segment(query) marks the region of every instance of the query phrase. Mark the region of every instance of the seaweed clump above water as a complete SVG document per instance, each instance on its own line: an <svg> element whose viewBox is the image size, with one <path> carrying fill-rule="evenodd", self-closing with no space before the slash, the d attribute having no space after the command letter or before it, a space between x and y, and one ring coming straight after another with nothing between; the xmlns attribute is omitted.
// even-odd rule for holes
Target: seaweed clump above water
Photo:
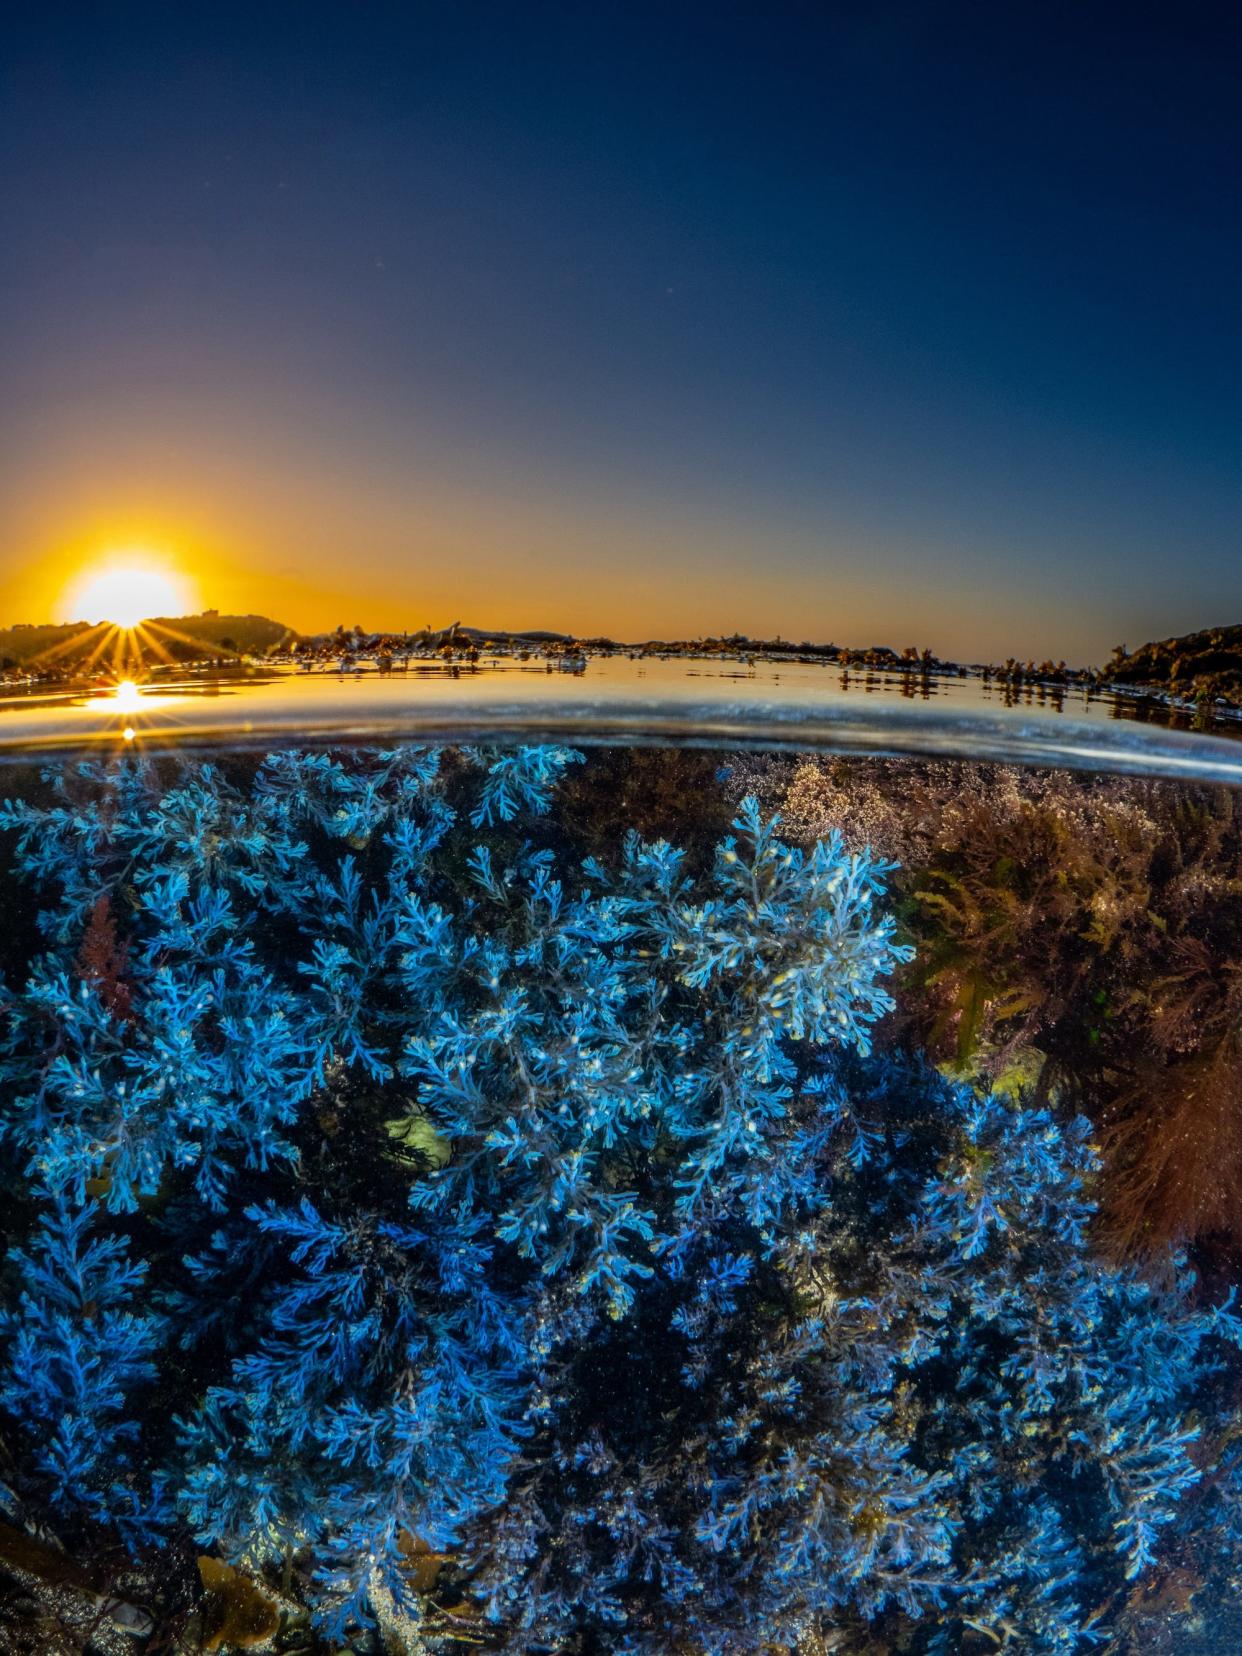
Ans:
<svg viewBox="0 0 1242 1656"><path fill-rule="evenodd" d="M1195 633L1147 643L1132 653L1119 645L1100 674L1103 682L1163 692L1183 699L1207 702L1218 701L1235 708L1242 706L1242 626L1237 625L1203 630Z"/></svg>
<svg viewBox="0 0 1242 1656"><path fill-rule="evenodd" d="M1099 1157L1088 1121L1049 1098L943 1075L918 1053L872 1049L897 974L920 968L884 899L893 868L834 834L799 849L749 797L706 868L667 841L629 832L611 855L582 858L556 801L582 756L562 747L275 754L262 762L78 765L51 776L52 798L4 806L19 875L40 890L43 948L5 992L3 1157L18 1233L5 1277L1 1387L9 1516L83 1554L115 1534L134 1560L190 1560L224 1607L181 1583L180 1637L224 1641L229 1624L287 1628L305 1605L328 1642L377 1624L389 1649L656 1653L1080 1651L1112 1636L1166 1555L1235 1557L1239 1495L1230 1391L1242 1327L1226 1303L1208 1306L1175 1254L1160 1281L1098 1255L1091 1236Z"/></svg>

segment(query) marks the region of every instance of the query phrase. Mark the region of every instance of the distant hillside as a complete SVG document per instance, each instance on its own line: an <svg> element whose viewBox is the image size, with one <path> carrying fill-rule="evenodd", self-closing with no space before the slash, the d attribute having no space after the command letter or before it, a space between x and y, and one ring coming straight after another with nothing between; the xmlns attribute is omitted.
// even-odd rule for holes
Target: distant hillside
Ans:
<svg viewBox="0 0 1242 1656"><path fill-rule="evenodd" d="M144 624L146 636L158 644L158 651L143 652L139 634L118 635L108 624L16 625L0 629L0 670L24 669L65 675L97 665L105 668L114 658L119 643L123 659L153 659L161 650L174 660L191 659L205 654L262 653L271 647L296 638L297 634L284 624L261 615L224 615L210 611L195 616L154 618Z"/></svg>
<svg viewBox="0 0 1242 1656"><path fill-rule="evenodd" d="M212 610L194 616L178 618L155 618L146 625L153 631L184 634L191 640L227 650L231 648L242 653L262 653L274 646L295 640L299 635L285 624L261 615L222 615Z"/></svg>
<svg viewBox="0 0 1242 1656"><path fill-rule="evenodd" d="M1107 682L1167 692L1188 699L1222 698L1234 705L1242 705L1242 624L1211 629L1145 644L1131 653L1116 653L1113 660L1101 672Z"/></svg>
<svg viewBox="0 0 1242 1656"><path fill-rule="evenodd" d="M44 657L60 661L68 653L77 653L70 650L74 639L84 640L89 636L92 646L100 630L85 623L73 623L66 625L32 625L22 624L0 629L0 668L12 668L24 665L33 659ZM84 643L82 652L88 651Z"/></svg>

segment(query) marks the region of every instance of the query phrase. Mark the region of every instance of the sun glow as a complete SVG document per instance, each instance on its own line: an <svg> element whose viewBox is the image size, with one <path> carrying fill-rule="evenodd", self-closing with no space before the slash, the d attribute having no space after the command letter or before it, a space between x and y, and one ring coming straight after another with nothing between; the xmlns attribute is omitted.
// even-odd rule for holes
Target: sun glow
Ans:
<svg viewBox="0 0 1242 1656"><path fill-rule="evenodd" d="M61 616L67 621L107 622L128 631L151 617L184 615L192 606L187 583L168 567L148 559L119 559L85 571L68 590L60 606Z"/></svg>

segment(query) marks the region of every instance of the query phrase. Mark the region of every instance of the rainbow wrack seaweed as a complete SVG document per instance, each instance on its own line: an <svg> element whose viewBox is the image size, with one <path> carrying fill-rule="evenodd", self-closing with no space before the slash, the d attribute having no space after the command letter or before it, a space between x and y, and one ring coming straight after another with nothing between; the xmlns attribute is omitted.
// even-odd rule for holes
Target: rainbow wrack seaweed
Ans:
<svg viewBox="0 0 1242 1656"><path fill-rule="evenodd" d="M39 891L43 950L4 991L2 1156L21 1225L6 1274L0 1401L14 1453L7 1503L50 1524L108 1527L138 1550L184 1534L306 1601L334 1639L396 1605L429 1649L459 1650L461 1634L504 1653L747 1656L774 1649L1074 1652L1106 1647L1111 1615L1191 1524L1234 1546L1240 1488L1227 1449L1206 1479L1201 1440L1230 1441L1221 1380L1242 1331L1228 1305L1204 1310L1182 1265L1162 1287L1094 1255L1090 1235L1097 1157L1086 1122L950 1082L918 1056L871 1049L893 965L908 956L883 905L887 866L832 837L803 852L748 798L705 874L668 843L630 835L610 863L579 856L555 813L556 787L582 755L547 747L271 755L266 761L82 764L48 775L49 798L2 808L20 874Z"/></svg>

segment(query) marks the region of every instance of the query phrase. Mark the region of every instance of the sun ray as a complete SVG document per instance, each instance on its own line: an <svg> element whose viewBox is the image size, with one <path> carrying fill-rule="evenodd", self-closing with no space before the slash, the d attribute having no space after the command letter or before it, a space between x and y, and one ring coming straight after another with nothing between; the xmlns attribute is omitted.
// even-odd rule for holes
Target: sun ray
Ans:
<svg viewBox="0 0 1242 1656"><path fill-rule="evenodd" d="M131 630L144 662L147 655L153 656L158 664L165 665L171 664L174 658L158 636L159 628L149 622L140 623Z"/></svg>
<svg viewBox="0 0 1242 1656"><path fill-rule="evenodd" d="M200 637L196 638L176 628L170 626L165 620L153 621L149 620L147 624L150 630L178 642L190 645L201 653L211 653L219 655L231 656L241 659L242 653L239 649L218 643L212 643Z"/></svg>
<svg viewBox="0 0 1242 1656"><path fill-rule="evenodd" d="M114 637L119 631L115 626L109 625L103 629L95 647L82 664L82 671L89 673L95 668L112 642Z"/></svg>
<svg viewBox="0 0 1242 1656"><path fill-rule="evenodd" d="M84 631L76 632L66 638L61 639L30 656L27 660L27 666L41 666L50 665L60 657L84 646L93 636L97 639L101 637L106 638L112 629L110 623L100 622Z"/></svg>
<svg viewBox="0 0 1242 1656"><path fill-rule="evenodd" d="M127 644L129 635L127 631L118 626L114 630L114 643L111 667L115 677L120 678L124 676Z"/></svg>

